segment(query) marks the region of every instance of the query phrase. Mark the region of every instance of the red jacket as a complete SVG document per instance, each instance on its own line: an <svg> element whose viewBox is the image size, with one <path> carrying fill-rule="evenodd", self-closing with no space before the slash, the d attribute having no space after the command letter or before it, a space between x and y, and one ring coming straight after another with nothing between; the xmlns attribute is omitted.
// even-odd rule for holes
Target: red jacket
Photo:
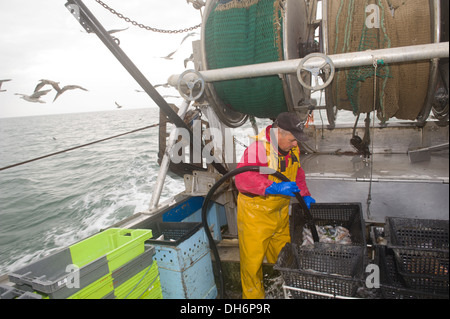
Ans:
<svg viewBox="0 0 450 319"><path fill-rule="evenodd" d="M253 171L251 172L245 172L235 176L235 185L241 193L252 193L250 194L265 196L265 190L274 182L267 178L267 175L263 175ZM255 141L246 149L237 168L254 165L261 166L267 166L267 157L264 142L259 141ZM299 166L295 182L301 191L300 194L303 196L311 196L306 184L305 173L302 167ZM271 126L266 127L266 139L270 142L270 136L269 131ZM286 157L286 161L289 161L290 153Z"/></svg>

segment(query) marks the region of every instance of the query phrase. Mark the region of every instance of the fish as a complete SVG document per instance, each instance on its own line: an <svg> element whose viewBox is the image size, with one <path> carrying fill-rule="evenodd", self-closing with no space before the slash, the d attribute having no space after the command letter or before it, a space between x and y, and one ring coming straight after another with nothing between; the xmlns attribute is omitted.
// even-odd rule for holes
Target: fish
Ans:
<svg viewBox="0 0 450 319"><path fill-rule="evenodd" d="M348 229L342 226L330 226L332 225L318 226L316 224L316 229L319 236L319 242L324 243L332 243L348 245L352 243L350 233ZM304 226L302 234L302 246L307 245L313 245L314 241L312 236L311 231L307 226Z"/></svg>

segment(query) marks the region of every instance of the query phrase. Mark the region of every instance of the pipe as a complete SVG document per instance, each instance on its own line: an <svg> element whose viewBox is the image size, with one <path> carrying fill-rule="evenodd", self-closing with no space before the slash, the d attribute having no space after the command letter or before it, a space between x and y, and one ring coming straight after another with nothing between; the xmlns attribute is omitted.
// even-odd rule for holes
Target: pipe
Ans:
<svg viewBox="0 0 450 319"><path fill-rule="evenodd" d="M328 56L332 61L336 68L341 68L372 65L374 59L381 59L386 63L399 63L420 60L449 57L449 42L437 43L409 46L393 48L362 51L330 55ZM302 59L292 59L294 60L281 61L218 69L201 71L200 72L205 82L211 82L264 76L282 74L293 73L297 73L297 68ZM317 58L312 58L303 65L308 68L319 67L323 64L323 59ZM168 80L169 85L176 87L178 82L179 75L171 75Z"/></svg>
<svg viewBox="0 0 450 319"><path fill-rule="evenodd" d="M219 289L219 298L223 300L224 291L223 273L219 253L207 223L207 209L210 201L215 192L225 181L234 176L247 171L259 171L257 172L265 171L262 173L272 175L284 181L288 182L290 181L287 177L276 171L267 167L253 166L245 166L231 171L226 174L215 183L206 196L202 205L202 212L201 216L202 220L202 225L204 228L216 262L217 272L219 279L220 286ZM307 223L311 230L314 242L318 242L319 240L312 216L305 202L299 193L294 193L300 205L303 209Z"/></svg>

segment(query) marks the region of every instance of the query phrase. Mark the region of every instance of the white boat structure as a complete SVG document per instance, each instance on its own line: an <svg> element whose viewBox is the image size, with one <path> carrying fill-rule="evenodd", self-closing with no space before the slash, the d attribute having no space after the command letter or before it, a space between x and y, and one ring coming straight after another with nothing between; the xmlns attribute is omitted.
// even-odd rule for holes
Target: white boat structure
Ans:
<svg viewBox="0 0 450 319"><path fill-rule="evenodd" d="M439 250L437 270L426 275L438 287L398 286L396 281L381 284L393 289L386 293L364 287L367 273L358 273L357 290L347 291L324 289L322 285L304 287L285 282L278 287L277 296L303 298L448 298L449 136L448 122L449 58L448 1L410 1L403 3L390 1L264 0L223 0L191 1L202 11L201 40L193 42L193 60L196 68L168 76L168 84L178 89L183 101L175 112L133 63L81 0L68 0L66 6L87 31L95 33L160 108L165 121L173 123L172 132L160 138L162 149L159 175L153 191L149 209L110 227L124 229L152 229L154 237L164 235L163 227L173 230L191 225L196 242L187 239L174 247L167 237L151 243L157 246L154 259L159 263L163 298L231 298L240 296L223 290L240 286L232 270L239 267L239 250L237 244L236 201L237 193L231 178L224 181L222 177L234 171L237 161L233 138L225 139L228 128L237 128L253 118L272 118L282 111L294 112L306 123L311 112L325 109L328 123L319 125L309 123L305 129L310 141L301 144L301 164L305 171L309 189L317 201L316 207L339 207L343 204L357 204L363 225L365 259L364 267L379 260L382 235L397 217L412 220L439 220L446 224L446 247L428 247L429 251ZM164 202L159 201L168 169L184 175L185 191ZM181 163L174 163L174 148L178 153L180 129L187 131L189 143L183 149L191 160ZM355 125L339 124L337 110L354 112ZM207 118L207 125L192 126L184 117L200 112ZM236 22L243 10L250 17L258 12L260 18L242 21L250 31L244 35ZM202 145L206 133L214 129L225 138L213 138L209 145ZM172 268L178 253L190 256L190 264L180 257L177 271ZM261 23L263 13L270 16L269 23ZM297 202L293 201L292 215L298 214ZM387 231L390 245L397 247L391 240L393 235ZM284 276L285 265L276 265ZM18 290L25 287L13 278ZM363 124L358 122L360 115L367 117ZM206 277L204 283L197 282L198 276ZM162 281L169 271L171 280ZM237 50L248 48L247 55ZM215 281L211 270L217 268ZM202 223L202 228L189 223ZM420 12L421 21L414 20ZM19 271L17 277L28 275Z"/></svg>

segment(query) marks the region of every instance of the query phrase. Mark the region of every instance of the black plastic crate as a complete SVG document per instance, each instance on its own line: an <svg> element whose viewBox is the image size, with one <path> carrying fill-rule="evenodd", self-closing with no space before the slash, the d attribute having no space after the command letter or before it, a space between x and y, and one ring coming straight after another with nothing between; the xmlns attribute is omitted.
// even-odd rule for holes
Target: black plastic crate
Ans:
<svg viewBox="0 0 450 319"><path fill-rule="evenodd" d="M292 289L290 292L294 298L304 298L308 296L314 295L314 292L323 293L336 296L354 297L364 275L363 270L365 248L358 246L344 245L317 243L313 245L303 246L288 243L281 251L274 269L280 271L286 285L292 287L307 290L303 293ZM315 294L319 298L322 296Z"/></svg>
<svg viewBox="0 0 450 319"><path fill-rule="evenodd" d="M406 286L403 276L401 276L396 265L393 251L384 246L376 246L376 254L375 263L379 266L380 272L380 287L383 298L390 299L449 299L448 291L448 287L441 286L441 288L434 292L424 291L417 289L412 289Z"/></svg>
<svg viewBox="0 0 450 319"><path fill-rule="evenodd" d="M189 238L194 234L202 227L202 223L188 222L157 222L148 227L148 228L152 230L153 238L146 241L146 243L162 245L177 246ZM158 239L163 235L163 239L159 240Z"/></svg>
<svg viewBox="0 0 450 319"><path fill-rule="evenodd" d="M449 225L448 220L438 220L386 217L386 230L388 242L387 246L393 250L395 254L395 259L400 272L409 287L428 289L431 282L444 281L443 285L448 286L449 252Z"/></svg>
<svg viewBox="0 0 450 319"><path fill-rule="evenodd" d="M330 225L333 226L343 226L349 230L351 237L352 245L366 246L365 224L360 203L321 203L317 204L312 204L310 210L312 216L314 220L315 225L320 226ZM290 227L291 239L293 243L300 244L302 243L302 234L306 221L304 217L303 210L298 204L292 204L292 213L290 219Z"/></svg>

